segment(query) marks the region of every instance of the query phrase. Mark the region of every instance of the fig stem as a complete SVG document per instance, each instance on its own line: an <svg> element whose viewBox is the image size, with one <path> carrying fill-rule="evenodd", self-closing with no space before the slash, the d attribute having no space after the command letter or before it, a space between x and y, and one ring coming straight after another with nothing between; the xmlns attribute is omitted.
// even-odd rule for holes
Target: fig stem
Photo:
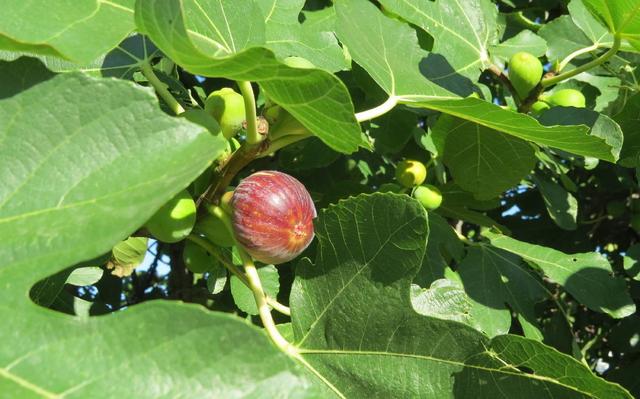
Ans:
<svg viewBox="0 0 640 399"><path fill-rule="evenodd" d="M237 83L244 100L247 128L247 143L253 145L260 143L263 139L263 136L258 132L257 119L257 115L254 92L250 81L238 81Z"/></svg>
<svg viewBox="0 0 640 399"><path fill-rule="evenodd" d="M168 90L168 85L161 81L154 72L153 68L149 62L145 61L146 62L141 63L141 72L147 79L156 92L165 102L174 113L174 114L179 115L185 112L185 110L182 106Z"/></svg>
<svg viewBox="0 0 640 399"><path fill-rule="evenodd" d="M271 309L268 304L266 298L257 270L250 256L240 247L237 248L243 261L245 272L249 282L249 286L253 293L256 303L261 321L267 333L274 344L285 353L293 357L299 358L298 349L283 337L278 330L271 314Z"/></svg>
<svg viewBox="0 0 640 399"><path fill-rule="evenodd" d="M208 253L215 258L244 284L249 288L251 288L248 280L246 276L238 267L218 253L215 247L207 240L199 236L191 234L186 238L202 248ZM287 316L291 315L289 307L280 303L270 296L266 295L266 300L269 305L270 306L277 311Z"/></svg>
<svg viewBox="0 0 640 399"><path fill-rule="evenodd" d="M378 106L368 110L360 112L355 114L356 119L358 122L362 122L370 120L375 118L381 116L390 111L396 106L398 102L398 98L392 94L385 102Z"/></svg>
<svg viewBox="0 0 640 399"><path fill-rule="evenodd" d="M493 64L488 67L489 71L499 79L503 86L505 86L510 93L511 93L513 98L516 103L516 105L520 105L521 101L520 97L516 92L514 87L507 75L503 73L503 72L497 65Z"/></svg>
<svg viewBox="0 0 640 399"><path fill-rule="evenodd" d="M614 34L614 41L612 47L605 53L593 60L564 73L545 79L541 80L541 86L545 88L556 84L562 81L570 78L595 67L605 62L615 54L617 53L621 45L621 38L619 34Z"/></svg>
<svg viewBox="0 0 640 399"><path fill-rule="evenodd" d="M283 136L271 142L265 151L260 153L257 158L262 158L271 154L282 148L312 136L312 134L305 134L301 135L299 134L289 135Z"/></svg>

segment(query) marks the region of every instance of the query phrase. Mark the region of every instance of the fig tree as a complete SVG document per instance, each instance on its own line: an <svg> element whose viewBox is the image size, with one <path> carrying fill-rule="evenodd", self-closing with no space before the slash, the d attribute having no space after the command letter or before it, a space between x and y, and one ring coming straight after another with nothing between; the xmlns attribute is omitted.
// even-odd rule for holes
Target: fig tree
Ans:
<svg viewBox="0 0 640 399"><path fill-rule="evenodd" d="M145 225L147 229L154 237L160 241L168 243L172 243L180 241L187 237L193 229L196 219L196 205L187 190L183 190L161 207L149 220Z"/></svg>
<svg viewBox="0 0 640 399"><path fill-rule="evenodd" d="M542 77L543 69L541 62L533 55L527 52L518 52L511 57L508 64L509 70L509 78L516 92L521 99L526 98L533 88L538 84Z"/></svg>
<svg viewBox="0 0 640 399"><path fill-rule="evenodd" d="M427 172L425 165L421 162L414 160L404 160L399 162L396 168L395 177L399 183L408 188L420 185L426 180Z"/></svg>
<svg viewBox="0 0 640 399"><path fill-rule="evenodd" d="M243 248L256 260L269 264L280 264L291 260L300 254L311 242L314 236L313 220L317 215L311 196L303 185L293 177L279 171L259 171L242 180L235 190L231 201L233 230L236 239Z"/></svg>
<svg viewBox="0 0 640 399"><path fill-rule="evenodd" d="M584 108L586 105L586 101L584 95L580 91L573 89L562 89L557 91L556 91L549 97L549 101L552 105L556 106L569 107Z"/></svg>
<svg viewBox="0 0 640 399"><path fill-rule="evenodd" d="M427 210L435 210L441 205L442 201L442 195L439 189L432 185L417 186L413 192L413 197L419 201Z"/></svg>
<svg viewBox="0 0 640 399"><path fill-rule="evenodd" d="M223 88L213 92L207 97L205 104L205 111L209 112L218 122L224 137L228 139L232 137L241 129L246 117L244 101L242 95L229 88Z"/></svg>

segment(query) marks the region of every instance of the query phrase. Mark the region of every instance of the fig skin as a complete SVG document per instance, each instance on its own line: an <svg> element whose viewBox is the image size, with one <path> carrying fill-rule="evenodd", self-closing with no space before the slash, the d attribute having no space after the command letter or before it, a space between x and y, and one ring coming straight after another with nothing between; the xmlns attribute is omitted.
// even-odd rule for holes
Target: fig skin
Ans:
<svg viewBox="0 0 640 399"><path fill-rule="evenodd" d="M580 91L573 89L562 89L553 93L549 99L550 103L555 106L569 107L584 108L586 105L586 101L584 95Z"/></svg>
<svg viewBox="0 0 640 399"><path fill-rule="evenodd" d="M522 99L526 98L531 91L540 81L543 73L543 68L541 63L538 58L527 52L518 52L511 57L508 64L509 70L509 79L511 82L519 97Z"/></svg>
<svg viewBox="0 0 640 399"><path fill-rule="evenodd" d="M218 122L225 138L229 139L235 136L238 131L242 129L242 125L245 119L245 108L243 96L230 88L223 88L209 94L205 102L205 111L214 117Z"/></svg>
<svg viewBox="0 0 640 399"><path fill-rule="evenodd" d="M418 187L414 190L413 195L427 210L434 210L438 208L441 204L443 199L440 190L436 187L432 185L424 185Z"/></svg>
<svg viewBox="0 0 640 399"><path fill-rule="evenodd" d="M422 162L414 160L404 160L399 162L396 168L396 173L395 175L398 182L405 187L410 188L422 184L425 180L427 175L427 171L425 166Z"/></svg>
<svg viewBox="0 0 640 399"><path fill-rule="evenodd" d="M292 260L305 250L314 238L313 220L317 214L312 198L302 183L287 174L276 171L259 171L241 181L234 191L231 202L233 231L237 241L254 259L267 264L280 264Z"/></svg>
<svg viewBox="0 0 640 399"><path fill-rule="evenodd" d="M147 229L154 237L160 241L168 243L174 243L182 240L190 234L196 222L196 207L195 203L190 195L186 190L183 190L162 206L149 220L145 225Z"/></svg>

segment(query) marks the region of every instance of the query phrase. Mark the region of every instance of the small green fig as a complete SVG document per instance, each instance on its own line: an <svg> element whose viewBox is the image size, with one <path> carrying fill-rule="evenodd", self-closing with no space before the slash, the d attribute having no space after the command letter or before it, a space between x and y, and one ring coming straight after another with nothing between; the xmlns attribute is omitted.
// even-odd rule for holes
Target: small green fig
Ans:
<svg viewBox="0 0 640 399"><path fill-rule="evenodd" d="M584 95L580 91L573 89L561 89L553 93L549 99L550 103L555 106L569 107L584 108L586 105L586 101Z"/></svg>
<svg viewBox="0 0 640 399"><path fill-rule="evenodd" d="M187 237L193 229L196 219L196 205L192 198L186 190L183 190L161 207L149 220L145 226L150 233L161 242L172 243L180 241Z"/></svg>
<svg viewBox="0 0 640 399"><path fill-rule="evenodd" d="M218 121L223 135L228 139L234 136L241 129L246 117L244 101L242 95L229 88L223 88L213 92L207 97L205 104L205 110L209 113Z"/></svg>
<svg viewBox="0 0 640 399"><path fill-rule="evenodd" d="M185 266L193 273L204 273L212 269L216 263L218 261L201 247L192 241L186 241L184 247L182 255Z"/></svg>
<svg viewBox="0 0 640 399"><path fill-rule="evenodd" d="M215 245L222 247L230 247L234 245L234 241L232 236L228 229L220 218L212 214L207 214L199 219L194 228L194 232L202 235Z"/></svg>
<svg viewBox="0 0 640 399"><path fill-rule="evenodd" d="M531 111L534 115L538 115L545 111L545 110L550 109L550 105L547 103L543 101L537 101L533 103L531 107Z"/></svg>
<svg viewBox="0 0 640 399"><path fill-rule="evenodd" d="M404 160L399 162L396 168L396 174L395 174L397 181L405 187L410 188L421 184L426 180L427 172L425 165L421 162L414 160Z"/></svg>
<svg viewBox="0 0 640 399"><path fill-rule="evenodd" d="M304 58L295 56L291 56L284 59L283 60L284 64L288 66L293 68L306 69L314 69L315 65L308 60Z"/></svg>
<svg viewBox="0 0 640 399"><path fill-rule="evenodd" d="M509 78L516 92L521 99L526 98L533 88L537 86L542 77L543 69L541 62L533 55L527 52L518 52L511 57L509 61Z"/></svg>
<svg viewBox="0 0 640 399"><path fill-rule="evenodd" d="M621 216L625 213L626 207L625 203L622 201L616 200L615 200L608 202L606 205L606 210L608 214L609 215L613 218L617 218Z"/></svg>
<svg viewBox="0 0 640 399"><path fill-rule="evenodd" d="M594 157L588 157L588 156L584 158L584 168L587 170L591 170L595 169L598 165L599 163L599 159Z"/></svg>
<svg viewBox="0 0 640 399"><path fill-rule="evenodd" d="M427 210L434 210L438 208L441 204L443 199L440 190L436 187L432 185L417 186L413 192L413 197L419 201Z"/></svg>

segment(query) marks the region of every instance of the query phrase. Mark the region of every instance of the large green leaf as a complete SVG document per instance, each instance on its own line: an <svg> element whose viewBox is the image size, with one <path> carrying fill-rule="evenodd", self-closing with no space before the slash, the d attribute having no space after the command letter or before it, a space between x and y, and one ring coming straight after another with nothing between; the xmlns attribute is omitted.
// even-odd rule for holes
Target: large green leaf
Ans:
<svg viewBox="0 0 640 399"><path fill-rule="evenodd" d="M56 56L79 62L89 62L112 49L119 43L134 29L133 12L133 0L118 0L108 1L90 0L86 1L66 0L52 0L46 2L46 6L39 2L27 2L20 0L5 0L2 5L5 12L0 13L0 49L15 51L24 51L35 54Z"/></svg>
<svg viewBox="0 0 640 399"><path fill-rule="evenodd" d="M107 317L80 319L42 308L29 301L28 290L36 282L71 265L109 251L113 245L143 224L160 206L199 175L224 148L224 140L181 118L172 118L161 112L153 92L123 81L95 79L76 74L58 76L10 98L0 101L0 243L0 316L4 322L0 332L0 396L15 398L91 397L96 398L130 397L147 398L189 396L273 398L285 388L291 397L313 396L313 390L300 368L270 344L262 332L229 315L212 314L197 306L155 301Z"/></svg>
<svg viewBox="0 0 640 399"><path fill-rule="evenodd" d="M266 45L280 58L295 56L305 58L317 67L333 72L345 69L349 66L342 49L339 45L333 33L329 31L319 31L314 27L299 23L299 16L305 1L301 0L280 1L276 0L258 0L257 2L263 13L266 25Z"/></svg>
<svg viewBox="0 0 640 399"><path fill-rule="evenodd" d="M615 121L618 123L624 134L624 141L620 157L620 164L624 166L631 167L638 165L638 156L640 153L640 130L637 128L640 121L640 94L636 94L627 101L623 110L615 116Z"/></svg>
<svg viewBox="0 0 640 399"><path fill-rule="evenodd" d="M610 32L620 36L628 41L631 45L640 51L640 2L629 0L614 1L600 0L582 0L584 4L600 21L604 25L608 28Z"/></svg>
<svg viewBox="0 0 640 399"><path fill-rule="evenodd" d="M351 0L337 3L335 7L338 15L338 37L347 47L354 60L365 69L382 89L393 99L413 107L422 107L446 113L479 125L543 145L553 147L584 156L590 156L614 162L619 152L616 142L610 143L602 138L588 134L588 128L584 126L561 127L555 126L543 127L532 117L505 109L477 98L460 99L454 93L467 95L471 93L472 81L459 75L450 66L444 74L443 66L438 57L419 48L415 32L405 24L385 17L376 7L363 0Z"/></svg>
<svg viewBox="0 0 640 399"><path fill-rule="evenodd" d="M577 222L578 204L576 198L558 183L538 175L534 181L537 186L545 204L548 213L552 220L561 228L565 230L577 230Z"/></svg>
<svg viewBox="0 0 640 399"><path fill-rule="evenodd" d="M488 246L478 246L470 249L467 256L457 267L466 292L472 303L470 314L475 324L489 336L494 336L508 333L511 325L512 311L516 314L527 337L542 340L542 335L537 324L534 308L535 304L545 298L547 293L539 279L527 268L519 257L504 251Z"/></svg>
<svg viewBox="0 0 640 399"><path fill-rule="evenodd" d="M302 357L327 386L342 398L386 397L507 397L530 398L551 397L574 398L629 398L624 390L597 377L577 361L537 342L514 336L503 336L490 340L476 330L457 322L423 316L413 311L410 294L411 281L421 265L428 233L427 216L421 205L408 197L392 194L372 194L350 198L321 212L315 227L319 242L315 264L306 259L297 266L291 297L292 322L296 345Z"/></svg>
<svg viewBox="0 0 640 399"><path fill-rule="evenodd" d="M454 118L446 115L439 119L433 130L433 134L437 136L445 136L443 158L458 186L472 193L479 199L488 199L497 197L504 191L518 184L534 167L536 160L532 145L525 141L465 120Z"/></svg>
<svg viewBox="0 0 640 399"><path fill-rule="evenodd" d="M82 72L91 76L114 77L124 79L132 79L134 72L138 71L142 63L161 54L159 51L144 35L135 34L127 38L110 51L89 62L79 63L66 60L55 56L41 55L36 57L50 70L58 73L68 72ZM12 60L29 53L0 51L0 59Z"/></svg>
<svg viewBox="0 0 640 399"><path fill-rule="evenodd" d="M497 247L513 253L538 266L550 280L562 286L581 303L596 311L606 313L615 318L622 318L634 313L636 307L627 290L624 279L612 275L611 266L605 257L595 252L586 253L568 254L546 247L531 244L513 239L509 237L485 231L484 235L491 240L491 244Z"/></svg>
<svg viewBox="0 0 640 399"><path fill-rule="evenodd" d="M172 1L156 0L138 0L136 4L136 22L139 30L147 34L164 53L188 71L202 76L223 77L231 79L257 81L271 99L282 106L306 127L332 148L341 152L350 153L356 150L361 141L360 129L354 117L353 106L347 89L337 77L323 70L290 68L278 61L272 51L267 48L264 16L256 3L248 1L219 0L203 3L193 0Z"/></svg>
<svg viewBox="0 0 640 399"><path fill-rule="evenodd" d="M450 68L459 74L465 75L475 82L483 69L490 65L488 47L498 42L498 31L496 19L498 14L495 5L489 0L480 0L452 1L440 0L435 1L427 0L381 0L382 4L388 9L427 31L434 39L433 52L444 56L450 64Z"/></svg>

